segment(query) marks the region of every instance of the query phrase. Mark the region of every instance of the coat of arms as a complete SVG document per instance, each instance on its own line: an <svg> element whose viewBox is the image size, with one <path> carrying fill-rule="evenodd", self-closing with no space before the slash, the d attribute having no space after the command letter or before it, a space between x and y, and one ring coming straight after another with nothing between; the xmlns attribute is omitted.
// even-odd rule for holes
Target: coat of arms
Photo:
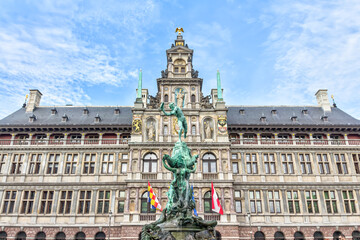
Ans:
<svg viewBox="0 0 360 240"><path fill-rule="evenodd" d="M142 130L142 121L140 116L134 116L132 123L132 132L135 134L141 134Z"/></svg>
<svg viewBox="0 0 360 240"><path fill-rule="evenodd" d="M226 116L219 116L218 119L218 131L222 134L223 134L227 133L227 120Z"/></svg>

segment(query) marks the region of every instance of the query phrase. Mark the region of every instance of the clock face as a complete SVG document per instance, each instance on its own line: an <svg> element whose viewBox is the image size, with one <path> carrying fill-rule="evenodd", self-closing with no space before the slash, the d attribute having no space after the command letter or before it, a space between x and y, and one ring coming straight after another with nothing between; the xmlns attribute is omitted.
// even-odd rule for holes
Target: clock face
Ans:
<svg viewBox="0 0 360 240"><path fill-rule="evenodd" d="M164 90L167 91L168 89L168 87L165 87Z"/></svg>
<svg viewBox="0 0 360 240"><path fill-rule="evenodd" d="M192 91L195 91L195 87L192 87Z"/></svg>

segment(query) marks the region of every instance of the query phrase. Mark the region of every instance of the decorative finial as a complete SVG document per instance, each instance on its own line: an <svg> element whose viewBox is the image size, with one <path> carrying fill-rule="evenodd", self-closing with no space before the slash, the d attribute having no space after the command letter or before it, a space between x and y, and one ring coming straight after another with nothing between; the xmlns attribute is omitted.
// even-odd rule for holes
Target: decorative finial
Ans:
<svg viewBox="0 0 360 240"><path fill-rule="evenodd" d="M337 106L334 99L334 95L331 95L331 97L333 101L333 107L335 107L336 109Z"/></svg>
<svg viewBox="0 0 360 240"><path fill-rule="evenodd" d="M181 32L184 32L183 28L179 27L177 28L176 28L175 32L178 32L178 35L181 35Z"/></svg>

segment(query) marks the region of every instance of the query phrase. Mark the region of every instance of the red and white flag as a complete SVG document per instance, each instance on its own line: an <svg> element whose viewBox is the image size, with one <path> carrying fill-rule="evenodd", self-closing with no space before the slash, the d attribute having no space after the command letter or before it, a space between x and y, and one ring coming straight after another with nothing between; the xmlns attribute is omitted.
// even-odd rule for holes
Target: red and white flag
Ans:
<svg viewBox="0 0 360 240"><path fill-rule="evenodd" d="M223 215L223 210L220 204L220 202L218 198L217 194L214 188L213 183L211 183L212 201L212 211L216 212L222 215Z"/></svg>

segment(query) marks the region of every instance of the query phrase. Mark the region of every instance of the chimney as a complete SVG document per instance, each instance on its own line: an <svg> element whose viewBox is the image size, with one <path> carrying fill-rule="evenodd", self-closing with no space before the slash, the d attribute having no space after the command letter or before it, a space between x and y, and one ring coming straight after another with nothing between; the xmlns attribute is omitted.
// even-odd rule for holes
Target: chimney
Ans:
<svg viewBox="0 0 360 240"><path fill-rule="evenodd" d="M30 89L30 94L28 102L26 108L26 112L33 112L35 108L39 106L42 94L40 91L36 89L32 89L31 91Z"/></svg>
<svg viewBox="0 0 360 240"><path fill-rule="evenodd" d="M327 89L321 89L317 91L315 95L319 106L322 107L323 111L330 112L331 112L331 108L330 103L328 97Z"/></svg>

